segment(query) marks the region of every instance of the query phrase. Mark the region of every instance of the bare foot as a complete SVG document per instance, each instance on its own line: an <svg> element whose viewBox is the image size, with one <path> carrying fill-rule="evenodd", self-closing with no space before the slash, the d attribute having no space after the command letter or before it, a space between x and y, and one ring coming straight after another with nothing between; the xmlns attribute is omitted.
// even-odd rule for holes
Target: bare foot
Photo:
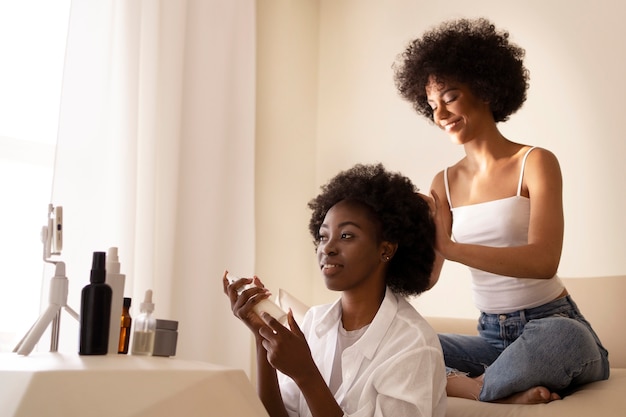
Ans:
<svg viewBox="0 0 626 417"><path fill-rule="evenodd" d="M478 400L483 384L483 375L473 378L461 373L453 373L447 376L447 388L446 386L447 395L451 397L457 397L475 400Z"/></svg>
<svg viewBox="0 0 626 417"><path fill-rule="evenodd" d="M555 400L560 400L561 398L558 394L551 392L546 388L541 386L537 386L522 392L514 394L501 400L493 401L498 403L519 404L535 404L548 403Z"/></svg>

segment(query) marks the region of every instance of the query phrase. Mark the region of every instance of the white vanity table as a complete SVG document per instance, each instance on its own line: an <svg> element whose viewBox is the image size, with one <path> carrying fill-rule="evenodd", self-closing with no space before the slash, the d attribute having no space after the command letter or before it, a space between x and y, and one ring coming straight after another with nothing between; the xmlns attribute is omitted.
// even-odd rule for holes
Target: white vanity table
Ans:
<svg viewBox="0 0 626 417"><path fill-rule="evenodd" d="M241 417L268 416L245 373L241 370L206 363L169 358L126 355L82 356L66 353L34 352L27 356L22 356L12 353L0 353L0 416L5 417L152 417L191 417L198 416Z"/></svg>

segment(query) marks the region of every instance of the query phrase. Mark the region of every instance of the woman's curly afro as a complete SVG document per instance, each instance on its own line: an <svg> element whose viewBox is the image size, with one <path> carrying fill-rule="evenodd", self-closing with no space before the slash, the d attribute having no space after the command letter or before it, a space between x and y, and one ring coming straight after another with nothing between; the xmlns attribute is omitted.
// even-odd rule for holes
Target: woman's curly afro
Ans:
<svg viewBox="0 0 626 417"><path fill-rule="evenodd" d="M393 65L396 85L401 96L410 102L419 114L433 120L433 112L427 101L425 89L431 75L440 82L448 80L466 84L473 93L490 104L495 122L505 121L523 105L529 84L529 73L523 64L525 53L523 49L509 41L508 31L497 30L491 22L483 18L473 20L463 19L447 21L424 33L421 38L413 40Z"/></svg>
<svg viewBox="0 0 626 417"><path fill-rule="evenodd" d="M321 193L307 204L313 212L309 224L309 230L314 239L317 248L319 240L319 230L329 209L342 200L357 202L369 207L380 222L383 240L398 244L397 251L389 263L386 280L387 285L395 293L405 296L417 295L429 288L429 280L433 267L435 256L434 246L435 228L427 201L417 193L417 189L408 178L400 174L386 171L382 164L368 165L358 164L350 169L339 173L321 188Z"/></svg>

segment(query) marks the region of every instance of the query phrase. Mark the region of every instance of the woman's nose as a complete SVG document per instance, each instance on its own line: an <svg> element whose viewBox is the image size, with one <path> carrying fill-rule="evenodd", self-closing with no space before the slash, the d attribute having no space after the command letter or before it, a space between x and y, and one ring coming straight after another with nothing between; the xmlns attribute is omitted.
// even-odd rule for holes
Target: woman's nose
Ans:
<svg viewBox="0 0 626 417"><path fill-rule="evenodd" d="M336 249L335 240L331 238L329 238L324 244L321 248L322 252L327 255L331 255L336 254Z"/></svg>
<svg viewBox="0 0 626 417"><path fill-rule="evenodd" d="M442 120L448 117L449 113L445 105L439 105L434 109L433 114L434 121Z"/></svg>

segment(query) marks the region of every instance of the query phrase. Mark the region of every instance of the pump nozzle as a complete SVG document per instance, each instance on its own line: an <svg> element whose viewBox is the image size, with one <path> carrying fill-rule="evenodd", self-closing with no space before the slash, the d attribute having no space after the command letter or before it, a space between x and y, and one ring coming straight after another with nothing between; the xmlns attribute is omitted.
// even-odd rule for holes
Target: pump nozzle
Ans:
<svg viewBox="0 0 626 417"><path fill-rule="evenodd" d="M143 311L151 313L154 311L154 304L152 301L152 294L153 294L152 290L146 290L144 300L140 305L140 311L144 312Z"/></svg>
<svg viewBox="0 0 626 417"><path fill-rule="evenodd" d="M106 263L106 252L93 252L92 269L91 268L90 283L105 283L106 271L105 267Z"/></svg>
<svg viewBox="0 0 626 417"><path fill-rule="evenodd" d="M120 264L118 256L118 247L110 247L107 254L106 259L106 269L107 273L112 274L120 274Z"/></svg>

